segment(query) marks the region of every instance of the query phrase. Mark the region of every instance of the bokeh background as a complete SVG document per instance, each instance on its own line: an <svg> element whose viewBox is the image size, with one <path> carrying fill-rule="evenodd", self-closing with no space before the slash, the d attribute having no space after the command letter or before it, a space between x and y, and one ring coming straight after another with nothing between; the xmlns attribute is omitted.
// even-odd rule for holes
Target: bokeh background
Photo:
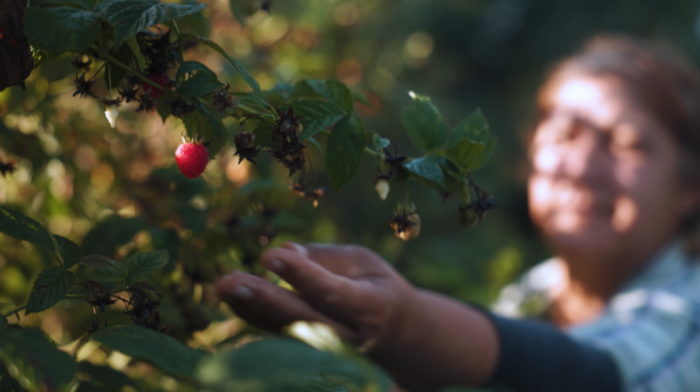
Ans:
<svg viewBox="0 0 700 392"><path fill-rule="evenodd" d="M264 247L287 241L362 244L380 253L415 285L446 293L461 300L489 305L500 289L523 270L549 256L528 217L525 189L525 136L534 119L534 97L548 67L598 33L622 33L663 41L677 48L694 61L700 61L698 2L685 0L441 0L274 0L271 16L256 14L243 26L231 12L228 0L211 0L202 14L185 17L182 28L210 37L243 63L264 89L306 78L335 78L366 94L375 107L357 106L368 128L396 142L400 155L417 156L420 152L410 145L400 122L400 108L410 103L408 91L430 96L452 127L478 107L484 112L499 143L489 165L471 176L484 190L496 194L499 205L478 227L466 231L456 221L457 199L444 201L435 191L414 182L406 185L422 219L421 237L407 243L397 238L389 226L390 213L402 196L402 185L394 185L386 202L378 199L372 179L378 163L366 154L357 176L339 193L333 192L325 172L325 157L314 147L309 147L317 185L327 189L317 208L287 191L287 171L263 153L255 167L234 157L233 138L240 128L233 118L223 120L229 132L229 144L198 180L185 180L174 165L174 153L185 127L172 116L164 125L157 113L135 113L134 103L121 106L116 129L109 128L101 102L72 97L74 72L68 55L44 63L32 72L23 91L15 86L0 93L0 161L16 160L18 171L0 179L0 201L38 220L53 232L82 243L85 254L98 253L118 259L138 250L169 249L172 261L156 285L165 293L161 313L172 334L198 346L216 344L242 327L214 297L210 285L219 274L234 269L256 269L255 258ZM35 247L0 235L0 311L25 303L38 270L52 262ZM41 326L59 344L70 345L90 324L91 310L81 302L67 302L56 308L24 318L21 324ZM218 54L203 46L190 46L184 58L201 61L232 85L232 91L246 89L244 81ZM130 321L117 308L106 313L111 325ZM95 90L106 95L102 79ZM178 385L166 382L165 389L176 390Z"/></svg>

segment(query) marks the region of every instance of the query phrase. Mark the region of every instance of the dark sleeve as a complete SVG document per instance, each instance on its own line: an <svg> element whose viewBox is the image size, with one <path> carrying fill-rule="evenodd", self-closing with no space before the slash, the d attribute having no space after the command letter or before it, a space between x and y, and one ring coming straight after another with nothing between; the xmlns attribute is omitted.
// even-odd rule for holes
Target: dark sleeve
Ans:
<svg viewBox="0 0 700 392"><path fill-rule="evenodd" d="M496 328L500 343L498 363L488 386L504 386L516 392L558 392L562 391L573 392L622 392L621 378L616 364L609 354L584 342L577 341L551 325L541 321L511 319L494 315L489 312L485 312Z"/></svg>

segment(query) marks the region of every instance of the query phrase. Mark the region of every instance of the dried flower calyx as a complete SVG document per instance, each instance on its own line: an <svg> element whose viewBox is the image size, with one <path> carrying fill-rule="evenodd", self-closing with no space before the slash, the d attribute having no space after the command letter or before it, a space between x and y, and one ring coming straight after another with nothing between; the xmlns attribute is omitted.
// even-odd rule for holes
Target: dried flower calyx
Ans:
<svg viewBox="0 0 700 392"><path fill-rule="evenodd" d="M236 150L233 156L239 156L239 164L245 159L256 165L256 161L257 155L262 148L263 147L257 147L254 142L256 136L247 132L242 132L234 137L234 142Z"/></svg>
<svg viewBox="0 0 700 392"><path fill-rule="evenodd" d="M0 174L4 177L8 174L12 174L16 169L15 163L13 159L12 161L7 162L7 163L0 161Z"/></svg>
<svg viewBox="0 0 700 392"><path fill-rule="evenodd" d="M216 90L213 95L212 107L220 113L225 113L228 108L235 108L235 105L229 93L229 89L230 85L229 84Z"/></svg>
<svg viewBox="0 0 700 392"><path fill-rule="evenodd" d="M303 128L299 120L303 117L294 115L293 109L291 108L284 112L277 110L280 117L272 132L271 145L271 153L276 160L282 163L285 167L289 169L289 176L293 175L295 172L303 169L305 164L304 149L307 147L300 141L299 136Z"/></svg>
<svg viewBox="0 0 700 392"><path fill-rule="evenodd" d="M405 241L418 237L420 233L421 224L420 217L415 210L415 206L411 203L408 207L400 203L390 220L390 224L398 237Z"/></svg>
<svg viewBox="0 0 700 392"><path fill-rule="evenodd" d="M170 108L172 115L176 117L181 118L186 115L192 113L196 108L195 106L185 101L182 97L178 96L176 100L165 100L165 104Z"/></svg>
<svg viewBox="0 0 700 392"><path fill-rule="evenodd" d="M71 64L78 70L86 71L89 70L91 65L93 61L89 56L83 54L79 54L75 59L71 61Z"/></svg>
<svg viewBox="0 0 700 392"><path fill-rule="evenodd" d="M82 98L89 97L98 98L91 90L92 86L95 84L96 80L95 78L85 80L85 71L78 77L77 75L74 81L76 85L76 90L73 95L74 98L77 94Z"/></svg>
<svg viewBox="0 0 700 392"><path fill-rule="evenodd" d="M143 30L137 34L139 45L142 53L149 61L146 71L146 73L164 74L167 70L176 67L176 57L175 59L177 47L175 43L170 41L170 30L165 33L157 33L146 30Z"/></svg>
<svg viewBox="0 0 700 392"><path fill-rule="evenodd" d="M472 200L468 204L460 206L458 212L458 218L461 225L466 228L471 228L483 220L486 212L498 206L494 195L488 195L476 187L477 191L477 196L476 200Z"/></svg>
<svg viewBox="0 0 700 392"><path fill-rule="evenodd" d="M314 207L317 207L320 199L324 196L325 192L323 188L308 189L302 179L298 182L294 182L290 183L288 187L292 193L301 198L309 200L313 200Z"/></svg>
<svg viewBox="0 0 700 392"><path fill-rule="evenodd" d="M165 329L159 329L160 323L160 315L158 309L160 301L152 297L151 292L158 297L162 297L156 289L144 282L141 282L127 288L127 291L130 295L130 299L127 303L127 310L126 314L130 315L132 320L137 324L143 327L158 331L163 331Z"/></svg>

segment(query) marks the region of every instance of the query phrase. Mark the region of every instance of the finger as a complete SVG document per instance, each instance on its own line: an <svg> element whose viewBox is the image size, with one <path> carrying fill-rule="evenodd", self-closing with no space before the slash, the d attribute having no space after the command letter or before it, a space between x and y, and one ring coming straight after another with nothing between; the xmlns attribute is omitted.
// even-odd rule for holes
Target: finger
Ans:
<svg viewBox="0 0 700 392"><path fill-rule="evenodd" d="M353 278L385 272L391 268L383 259L373 252L362 246L352 245L301 244L290 242L285 242L282 246L282 248L295 251L327 269L333 273Z"/></svg>
<svg viewBox="0 0 700 392"><path fill-rule="evenodd" d="M302 297L314 307L342 321L353 320L357 318L357 313L367 309L369 304L377 300L380 290L374 287L370 281L362 280L353 280L341 275L335 274L322 266L312 261L298 252L285 249L273 249L265 252L261 258L261 262L264 266L277 274L295 288Z"/></svg>
<svg viewBox="0 0 700 392"><path fill-rule="evenodd" d="M297 295L287 290L258 277L237 272L227 276L217 283L216 288L217 294L230 305L236 314L253 325L272 332L277 332L283 327L297 321L309 321L323 323L330 326L343 336L351 338L353 334L349 329L316 310Z"/></svg>

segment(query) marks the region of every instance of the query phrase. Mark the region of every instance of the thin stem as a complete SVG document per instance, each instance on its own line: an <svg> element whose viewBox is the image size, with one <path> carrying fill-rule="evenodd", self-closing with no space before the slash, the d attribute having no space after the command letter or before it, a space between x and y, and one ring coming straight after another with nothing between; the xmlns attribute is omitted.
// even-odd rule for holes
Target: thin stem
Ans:
<svg viewBox="0 0 700 392"><path fill-rule="evenodd" d="M172 19L173 25L173 26L178 37L179 50L181 58L184 62L184 55L183 44L182 33L175 19L174 18Z"/></svg>
<svg viewBox="0 0 700 392"><path fill-rule="evenodd" d="M124 64L99 48L98 46L92 45L91 48L98 52L102 57L111 63L131 73L139 79L144 82L163 92L168 93L172 90L165 89L160 85L144 76L130 67Z"/></svg>
<svg viewBox="0 0 700 392"><path fill-rule="evenodd" d="M13 315L14 314L18 313L23 310L26 309L27 305L28 304L26 304L22 306L12 310L3 314L2 313L2 317L7 318Z"/></svg>

